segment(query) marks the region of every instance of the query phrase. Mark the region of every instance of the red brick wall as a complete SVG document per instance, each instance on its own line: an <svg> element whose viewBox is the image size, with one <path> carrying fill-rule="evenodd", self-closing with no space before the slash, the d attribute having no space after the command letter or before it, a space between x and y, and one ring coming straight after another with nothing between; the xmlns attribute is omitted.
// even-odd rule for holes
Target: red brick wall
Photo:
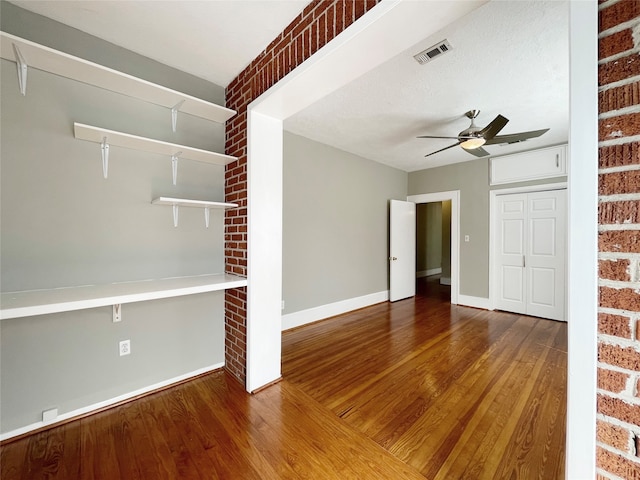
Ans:
<svg viewBox="0 0 640 480"><path fill-rule="evenodd" d="M291 24L235 79L231 82L226 91L227 107L234 109L239 113L226 125L226 153L239 159L226 167L225 184L225 201L238 203L241 208L227 211L225 219L225 268L227 272L246 275L247 271L247 129L247 105L267 90L366 12L375 6L379 0L313 0ZM246 382L246 289L227 290L225 297L225 311L226 333L225 345L226 369L242 382Z"/></svg>
<svg viewBox="0 0 640 480"><path fill-rule="evenodd" d="M600 1L599 24L600 35L599 48L599 159L599 303L598 336L597 462L600 478L640 479L640 254L640 107L640 0Z"/></svg>

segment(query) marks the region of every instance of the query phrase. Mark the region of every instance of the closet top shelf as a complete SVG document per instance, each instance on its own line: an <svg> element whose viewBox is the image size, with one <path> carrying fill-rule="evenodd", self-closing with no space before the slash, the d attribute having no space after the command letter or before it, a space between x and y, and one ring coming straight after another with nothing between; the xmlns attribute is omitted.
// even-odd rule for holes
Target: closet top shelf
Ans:
<svg viewBox="0 0 640 480"><path fill-rule="evenodd" d="M0 32L0 56L4 59L19 63L16 53L16 49L20 52L27 66L92 85L172 109L176 106L178 111L216 122L223 123L235 115L235 111L201 99L133 76L12 35L5 32Z"/></svg>

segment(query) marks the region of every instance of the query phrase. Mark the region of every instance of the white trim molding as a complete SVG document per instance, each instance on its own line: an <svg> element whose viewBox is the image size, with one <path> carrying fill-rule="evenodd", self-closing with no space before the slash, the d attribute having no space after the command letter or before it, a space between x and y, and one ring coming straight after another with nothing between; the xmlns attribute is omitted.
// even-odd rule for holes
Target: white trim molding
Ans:
<svg viewBox="0 0 640 480"><path fill-rule="evenodd" d="M53 421L46 423L42 421L34 423L0 434L0 442L17 436L22 435L46 426L54 426L59 423L94 412L98 411L144 394L152 393L156 391L180 382L223 368L226 364L223 362L206 367L153 384L112 398L58 415Z"/></svg>
<svg viewBox="0 0 640 480"><path fill-rule="evenodd" d="M489 298L479 297L464 295L460 294L458 297L458 305L476 308L486 310L494 310Z"/></svg>
<svg viewBox="0 0 640 480"><path fill-rule="evenodd" d="M416 278L428 277L429 276L440 274L442 273L442 268L436 268L432 269L424 270L416 272Z"/></svg>
<svg viewBox="0 0 640 480"><path fill-rule="evenodd" d="M569 41L570 101L568 202L568 367L567 384L566 463L565 474L567 479L595 478L596 474L596 419L597 373L598 247L598 53L598 3L594 1L585 2L569 1L570 15Z"/></svg>
<svg viewBox="0 0 640 480"><path fill-rule="evenodd" d="M336 302L291 313L282 316L282 331L288 330L331 317L379 303L388 301L389 297L389 290L379 292Z"/></svg>

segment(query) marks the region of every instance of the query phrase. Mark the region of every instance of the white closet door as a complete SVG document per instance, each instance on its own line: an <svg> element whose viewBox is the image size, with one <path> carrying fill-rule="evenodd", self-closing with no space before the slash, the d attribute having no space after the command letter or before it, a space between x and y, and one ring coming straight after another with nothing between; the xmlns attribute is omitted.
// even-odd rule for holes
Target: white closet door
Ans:
<svg viewBox="0 0 640 480"><path fill-rule="evenodd" d="M540 317L564 321L565 299L566 201L566 190L550 191L532 193L528 195L528 234L526 264L526 271L528 288L527 297L527 314Z"/></svg>
<svg viewBox="0 0 640 480"><path fill-rule="evenodd" d="M519 313L526 313L526 277L524 273L524 264L526 232L526 216L527 194L515 194L513 195L503 195L497 197L497 223L498 227L496 239L496 271L498 275L498 292L496 305L498 309Z"/></svg>
<svg viewBox="0 0 640 480"><path fill-rule="evenodd" d="M498 195L496 204L495 269L497 276L496 308L512 312L557 320L565 320L566 220L566 189L522 194Z"/></svg>

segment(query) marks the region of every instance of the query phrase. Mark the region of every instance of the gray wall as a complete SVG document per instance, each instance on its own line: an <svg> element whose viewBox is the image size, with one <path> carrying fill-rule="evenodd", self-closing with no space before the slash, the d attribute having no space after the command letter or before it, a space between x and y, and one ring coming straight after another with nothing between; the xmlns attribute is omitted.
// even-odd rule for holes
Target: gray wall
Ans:
<svg viewBox="0 0 640 480"><path fill-rule="evenodd" d="M225 89L200 78L170 67L75 29L20 8L3 0L0 0L0 26L3 31L102 65L206 100L223 105L225 101ZM167 32L167 42L173 33Z"/></svg>
<svg viewBox="0 0 640 480"><path fill-rule="evenodd" d="M432 203L418 204L416 210L416 270L418 273L443 267L442 266L443 233L442 216L442 202L430 202Z"/></svg>
<svg viewBox="0 0 640 480"><path fill-rule="evenodd" d="M385 166L284 131L283 284L283 298L287 304L284 313L291 313L348 299L388 290L388 211L389 199L407 199L407 173Z"/></svg>
<svg viewBox="0 0 640 480"><path fill-rule="evenodd" d="M489 234L490 230L489 219L489 157L446 166L423 170L409 173L408 181L409 195L414 195L456 190L460 190L460 289L460 294L484 298L489 298ZM502 185L496 188L502 188L567 181L565 177ZM470 242L463 242L465 234L470 236Z"/></svg>
<svg viewBox="0 0 640 480"><path fill-rule="evenodd" d="M180 114L177 134L171 132L170 112L166 109L30 68L26 98L19 94L15 63L1 61L1 212L0 247L2 292L223 272L223 211L212 211L210 229L204 227L202 209L181 209L179 227L174 229L170 207L150 205L152 198L161 195L222 201L224 190L224 168L184 160L180 163L177 187L172 186L170 159L156 155L111 147L109 180L102 179L99 145L73 138L73 121L222 152L224 147L224 126ZM123 305L123 322L112 324L110 307L2 321L0 325L1 429L3 433L40 421L43 410L57 407L62 414L182 375L224 362L224 328L223 293L216 293ZM45 44L44 35L58 46L86 47L94 58L107 58L136 70L160 74L161 65L133 54L120 55L122 50L64 26L2 3L2 29ZM185 85L184 91L207 90L209 98L223 100L224 89L165 68L166 78ZM118 357L118 341L130 338L132 355Z"/></svg>

